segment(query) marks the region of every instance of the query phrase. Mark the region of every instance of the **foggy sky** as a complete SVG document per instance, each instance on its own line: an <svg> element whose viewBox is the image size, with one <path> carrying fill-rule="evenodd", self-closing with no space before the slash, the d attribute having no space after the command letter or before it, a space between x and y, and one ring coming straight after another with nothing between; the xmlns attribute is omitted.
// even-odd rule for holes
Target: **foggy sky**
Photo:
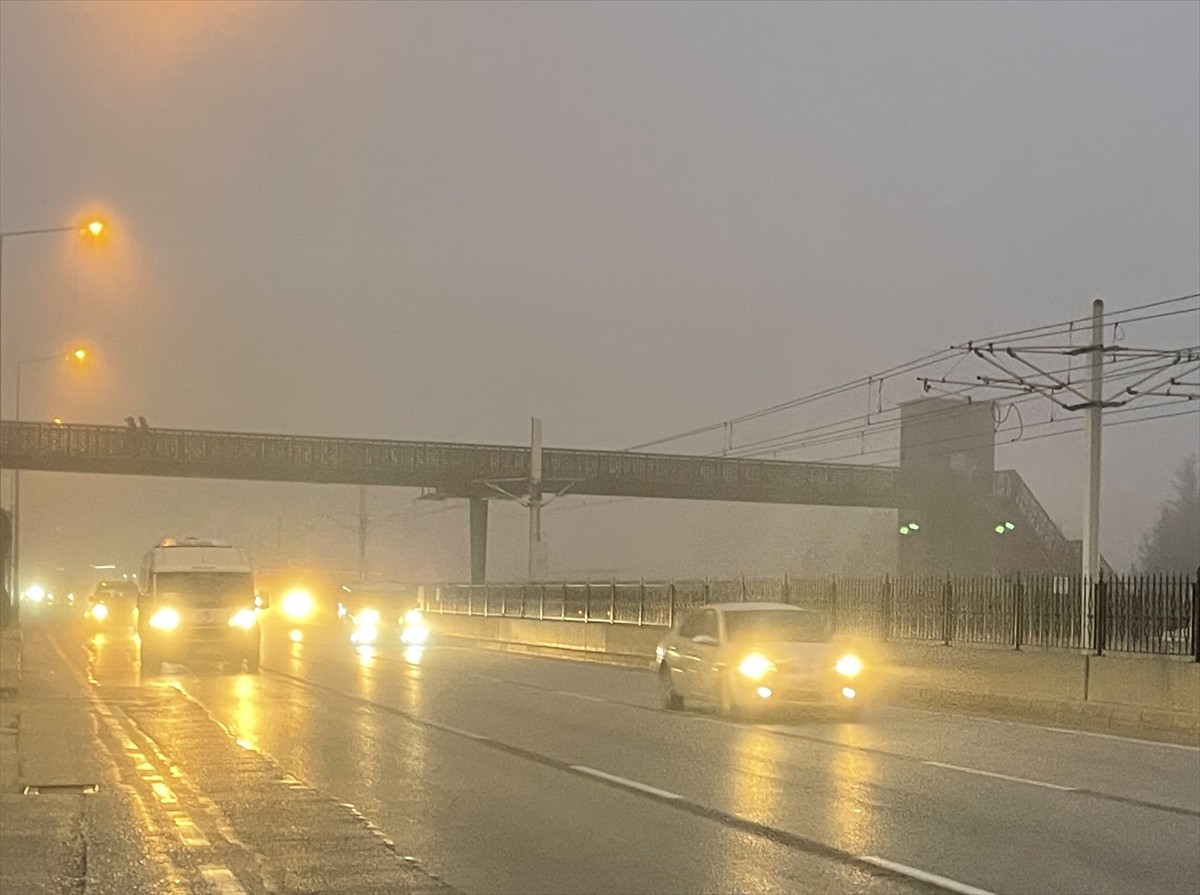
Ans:
<svg viewBox="0 0 1200 895"><path fill-rule="evenodd" d="M1194 3L726 4L33 3L0 1L0 228L11 230L68 224L86 209L104 210L114 235L102 248L51 235L5 242L3 415L13 414L12 364L85 338L99 359L88 372L36 368L21 389L23 417L117 424L132 413L155 426L525 444L531 415L542 416L551 446L621 448L785 400L981 335L1085 315L1096 296L1117 308L1196 291L1200 278L1200 5ZM314 555L352 566L355 489L28 474L22 481L26 563L67 555L128 563L164 534L216 534L250 542L258 554ZM552 570L626 574L780 573L855 553L848 542L874 535L886 563L893 516L879 512L588 500L588 506L545 516ZM1104 553L1124 568L1200 430L1192 417L1106 431ZM467 570L465 509L415 502L415 491L372 489L372 565L400 574L461 577ZM1081 435L1002 449L1000 465L1017 467L1068 535L1078 537L1083 495ZM496 577L518 577L524 568L521 511L494 505L490 565Z"/></svg>

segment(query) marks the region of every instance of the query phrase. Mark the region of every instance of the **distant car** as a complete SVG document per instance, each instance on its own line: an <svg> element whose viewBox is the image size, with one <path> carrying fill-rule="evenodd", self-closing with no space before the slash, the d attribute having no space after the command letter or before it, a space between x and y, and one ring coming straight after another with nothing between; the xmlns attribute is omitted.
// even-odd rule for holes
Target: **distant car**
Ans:
<svg viewBox="0 0 1200 895"><path fill-rule="evenodd" d="M790 703L830 705L853 717L860 716L874 676L858 653L833 640L829 619L823 612L779 603L721 603L703 607L685 617L660 641L652 667L657 675L663 708L681 710L686 701L695 700L717 705L723 715L731 716Z"/></svg>
<svg viewBox="0 0 1200 895"><path fill-rule="evenodd" d="M96 585L84 608L84 620L96 628L130 628L136 621L137 586L133 582L123 581L106 582L102 581Z"/></svg>
<svg viewBox="0 0 1200 895"><path fill-rule="evenodd" d="M404 584L383 583L379 584L360 584L343 586L337 614L349 632L349 640L356 645L369 645L384 643L416 646L425 644L429 637L429 631L419 606L416 589Z"/></svg>

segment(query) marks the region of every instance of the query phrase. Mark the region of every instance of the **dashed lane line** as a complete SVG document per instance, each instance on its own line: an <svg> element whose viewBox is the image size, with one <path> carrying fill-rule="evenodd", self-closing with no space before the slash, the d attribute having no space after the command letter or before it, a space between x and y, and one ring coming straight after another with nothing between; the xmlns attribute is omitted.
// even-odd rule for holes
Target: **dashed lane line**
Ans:
<svg viewBox="0 0 1200 895"><path fill-rule="evenodd" d="M218 865L205 865L200 868L200 872L203 877L213 888L217 895L247 895L246 891L231 871L226 867Z"/></svg>
<svg viewBox="0 0 1200 895"><path fill-rule="evenodd" d="M1088 788L1051 783L956 766L875 747L840 742L772 725L754 724L755 729L787 738L902 761L978 774L1012 782L1153 810L1190 817L1200 817L1200 810L1125 796ZM472 677L491 682L565 697L655 713L662 712L658 707L577 693L528 682L471 672ZM969 720L1001 724L1015 724L1036 729L1116 740L1134 745L1145 745L1195 751L1194 747L1134 739L1107 734L1045 727L982 717L954 715ZM707 715L676 716L685 717L688 721L741 728L745 723ZM272 669L266 669L287 678L294 676ZM919 709L908 709L929 714L945 714ZM487 738L464 734L477 739Z"/></svg>
<svg viewBox="0 0 1200 895"><path fill-rule="evenodd" d="M383 704L280 671L270 673L318 692L326 692L360 705L400 717L418 726L469 739L483 746L554 769L618 789L634 796L649 798L687 813L758 837L802 853L857 867L862 871L895 879L903 877L923 882L932 889L970 894L971 889L947 889L934 881L943 878L929 873L928 879L922 880L821 841L689 800L678 794L582 765L575 765L525 748L419 717L396 707Z"/></svg>
<svg viewBox="0 0 1200 895"><path fill-rule="evenodd" d="M931 760L922 760L923 764L935 767L981 776L1053 790L1067 792L1077 791L1075 787L1068 786L978 769Z"/></svg>
<svg viewBox="0 0 1200 895"><path fill-rule="evenodd" d="M124 751L126 759L132 763L136 772L156 798L180 840L188 848L197 852L210 853L213 845L187 811L180 807L177 795L131 736L123 721L133 727L133 723L121 710L114 711L94 693L95 685L83 680L56 641L46 638L73 675L80 680L88 699L105 727ZM164 756L151 738L140 733L174 781L190 790L207 813L215 815L219 831L232 844L245 848L245 844L239 841L214 804L188 781L181 770ZM214 888L218 895L248 895L230 868L220 864L207 864L200 867L201 874Z"/></svg>
<svg viewBox="0 0 1200 895"><path fill-rule="evenodd" d="M937 887L941 889L961 895L993 895L989 891L954 880L950 878L875 856L866 856L861 859L870 864Z"/></svg>
<svg viewBox="0 0 1200 895"><path fill-rule="evenodd" d="M682 799L680 795L654 787L626 778L604 772L587 766L571 765L571 770L598 778L629 788L656 796L662 799L671 800Z"/></svg>

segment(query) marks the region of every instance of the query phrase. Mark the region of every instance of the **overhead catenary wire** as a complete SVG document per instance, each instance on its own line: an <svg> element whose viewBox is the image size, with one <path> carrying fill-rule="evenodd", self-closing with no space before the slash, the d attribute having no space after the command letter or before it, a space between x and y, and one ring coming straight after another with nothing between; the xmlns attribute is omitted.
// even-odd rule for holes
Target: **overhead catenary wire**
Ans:
<svg viewBox="0 0 1200 895"><path fill-rule="evenodd" d="M1091 316L1082 316L1071 320L1006 332L971 340L963 345L932 352L915 359L860 378L724 420L637 444L624 450L636 451L706 434L789 410L864 387L871 387L876 383L954 358L961 360L961 351L1017 340L1025 340L1063 333L1074 333L1077 326L1091 320ZM1140 317L1128 317L1127 315L1172 304L1200 299L1200 292L1146 303L1112 311L1107 315L1106 322L1119 325L1200 311L1200 306Z"/></svg>
<svg viewBox="0 0 1200 895"><path fill-rule="evenodd" d="M878 436L898 431L903 423L898 419L890 419L884 422L872 424L868 426L850 424L840 429L800 436L793 438L786 435L765 439L761 445L754 443L743 445L727 455L741 457L776 456L802 449L872 436ZM1107 382L1117 382L1150 372L1161 372L1170 366L1159 363L1152 364L1145 359L1140 358L1130 364L1128 368L1106 376ZM1010 398L998 399L999 403L1009 405L1026 403L1041 399L1042 395L1034 390ZM947 414L953 415L961 411L959 406L943 409L922 414L922 421L927 423ZM972 387L982 389L988 387L981 383ZM1085 379L1076 384L1085 384L1091 380Z"/></svg>
<svg viewBox="0 0 1200 895"><path fill-rule="evenodd" d="M970 340L976 345L1000 342L1022 336L1041 338L1048 334L1046 330L1055 330L1055 334L1062 332L1073 332L1072 327L1092 321L1092 315L1086 315L1066 321L1034 327L1025 328L978 338ZM1135 320L1115 320L1122 315L1187 301L1200 300L1200 292L1155 301L1125 308L1106 311L1106 324L1138 322ZM1186 309L1180 313L1193 313L1194 309Z"/></svg>
<svg viewBox="0 0 1200 895"><path fill-rule="evenodd" d="M543 512L568 512L648 499L641 497L616 497L612 498L577 498L579 503L561 505ZM1109 427L1133 424L1186 416L1200 416L1200 407L1125 419L1105 419L1104 426ZM1085 430L1081 425L1068 425L1058 430L1022 437L1019 442L1000 442L997 447L1078 433ZM897 452L899 448L893 446L876 450L814 460L813 463L830 463L840 460ZM961 442L977 442L978 436L960 436L918 443L922 447L941 444L948 445ZM1124 413L1142 412L1169 404L1186 403L1181 401L1165 401L1143 407L1126 408L1109 412L1108 417ZM1025 425L1026 430L1053 424L1069 424L1071 420L1048 420ZM958 451L958 447L949 447L944 450L932 452L926 456L941 456ZM880 460L869 463L845 465L876 467L891 461Z"/></svg>

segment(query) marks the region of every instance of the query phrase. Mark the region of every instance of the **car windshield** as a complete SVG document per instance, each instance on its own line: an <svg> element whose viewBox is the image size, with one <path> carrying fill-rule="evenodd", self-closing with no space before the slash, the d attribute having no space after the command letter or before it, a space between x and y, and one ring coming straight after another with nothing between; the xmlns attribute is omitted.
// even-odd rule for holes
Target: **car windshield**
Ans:
<svg viewBox="0 0 1200 895"><path fill-rule="evenodd" d="M254 593L253 575L248 572L167 572L156 575L156 590L159 595L171 595L189 602L202 603L226 603L236 599L249 599Z"/></svg>
<svg viewBox="0 0 1200 895"><path fill-rule="evenodd" d="M824 616L817 612L782 610L742 610L726 613L726 625L729 641L734 643L793 642L823 642L830 638L829 626Z"/></svg>

